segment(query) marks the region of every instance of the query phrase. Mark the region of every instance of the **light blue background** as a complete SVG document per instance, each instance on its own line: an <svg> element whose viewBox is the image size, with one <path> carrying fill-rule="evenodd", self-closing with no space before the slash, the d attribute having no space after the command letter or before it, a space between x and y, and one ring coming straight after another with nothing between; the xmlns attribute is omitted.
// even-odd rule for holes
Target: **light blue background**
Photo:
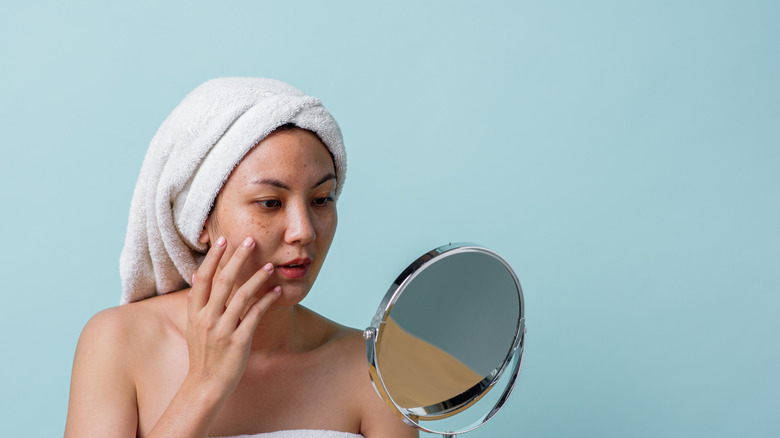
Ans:
<svg viewBox="0 0 780 438"><path fill-rule="evenodd" d="M1 226L0 421L3 436L58 436L64 428L72 354L82 326L93 313L119 302L118 263L132 191L145 149L160 123L186 93L205 80L217 76L262 76L280 78L323 100L340 122L347 141L350 168L340 207L340 227L324 271L306 303L327 316L360 328L367 326L385 290L402 267L423 251L451 241L477 241L503 254L515 267L525 289L529 332L526 359L518 387L505 410L471 437L678 437L776 436L780 430L780 316L780 195L780 3L773 1L621 1L483 2L256 1L186 2L123 1L17 2L3 5L0 21Z"/></svg>

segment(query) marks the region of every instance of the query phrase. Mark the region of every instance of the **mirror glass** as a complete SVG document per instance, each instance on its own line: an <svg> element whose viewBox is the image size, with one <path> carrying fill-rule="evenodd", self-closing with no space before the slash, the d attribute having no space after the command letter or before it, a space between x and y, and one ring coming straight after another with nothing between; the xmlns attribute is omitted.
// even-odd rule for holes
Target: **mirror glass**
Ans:
<svg viewBox="0 0 780 438"><path fill-rule="evenodd" d="M474 244L457 244L440 247L425 254L412 263L395 281L386 295L370 327L366 331L369 366L374 384L381 396L411 425L425 431L452 435L457 431L449 430L442 432L433 430L420 422L447 418L473 405L492 388L511 363L515 364L508 384L495 406L489 408L477 423L457 432L474 429L485 422L500 408L511 390L519 368L525 330L523 299L519 281L508 263L494 252Z"/></svg>

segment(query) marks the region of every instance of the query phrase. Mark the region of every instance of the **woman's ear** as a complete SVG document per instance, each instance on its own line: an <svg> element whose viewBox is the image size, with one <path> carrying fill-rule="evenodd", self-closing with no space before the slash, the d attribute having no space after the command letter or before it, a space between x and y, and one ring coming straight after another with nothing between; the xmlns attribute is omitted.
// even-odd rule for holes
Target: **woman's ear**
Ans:
<svg viewBox="0 0 780 438"><path fill-rule="evenodd" d="M207 225L204 225L201 233L198 239L200 243L205 244L209 244L210 241L208 232Z"/></svg>

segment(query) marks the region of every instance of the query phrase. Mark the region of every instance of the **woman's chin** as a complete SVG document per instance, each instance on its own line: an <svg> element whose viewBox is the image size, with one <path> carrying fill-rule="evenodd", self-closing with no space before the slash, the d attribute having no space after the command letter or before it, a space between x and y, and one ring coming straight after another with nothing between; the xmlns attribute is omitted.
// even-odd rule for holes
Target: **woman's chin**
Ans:
<svg viewBox="0 0 780 438"><path fill-rule="evenodd" d="M276 301L276 305L277 304L288 306L292 306L298 304L305 299L308 294L308 288L304 289L299 287L291 286L286 287L282 285L282 292L280 296Z"/></svg>

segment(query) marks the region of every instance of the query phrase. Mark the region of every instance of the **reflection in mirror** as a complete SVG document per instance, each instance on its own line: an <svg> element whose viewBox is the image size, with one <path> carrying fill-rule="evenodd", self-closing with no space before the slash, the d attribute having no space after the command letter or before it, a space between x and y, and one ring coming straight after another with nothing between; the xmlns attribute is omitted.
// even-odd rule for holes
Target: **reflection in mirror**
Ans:
<svg viewBox="0 0 780 438"><path fill-rule="evenodd" d="M521 356L524 327L522 292L514 272L500 256L480 246L461 244L442 247L425 254L402 273L388 292L371 326L367 330L367 350L372 378L379 393L410 424L422 430L454 436L455 431L437 432L424 427L419 422L446 418L471 406L491 389L516 354ZM494 415L511 390L513 378L495 406L477 424L463 429L457 433L475 428ZM520 363L518 355L512 375L516 376Z"/></svg>

